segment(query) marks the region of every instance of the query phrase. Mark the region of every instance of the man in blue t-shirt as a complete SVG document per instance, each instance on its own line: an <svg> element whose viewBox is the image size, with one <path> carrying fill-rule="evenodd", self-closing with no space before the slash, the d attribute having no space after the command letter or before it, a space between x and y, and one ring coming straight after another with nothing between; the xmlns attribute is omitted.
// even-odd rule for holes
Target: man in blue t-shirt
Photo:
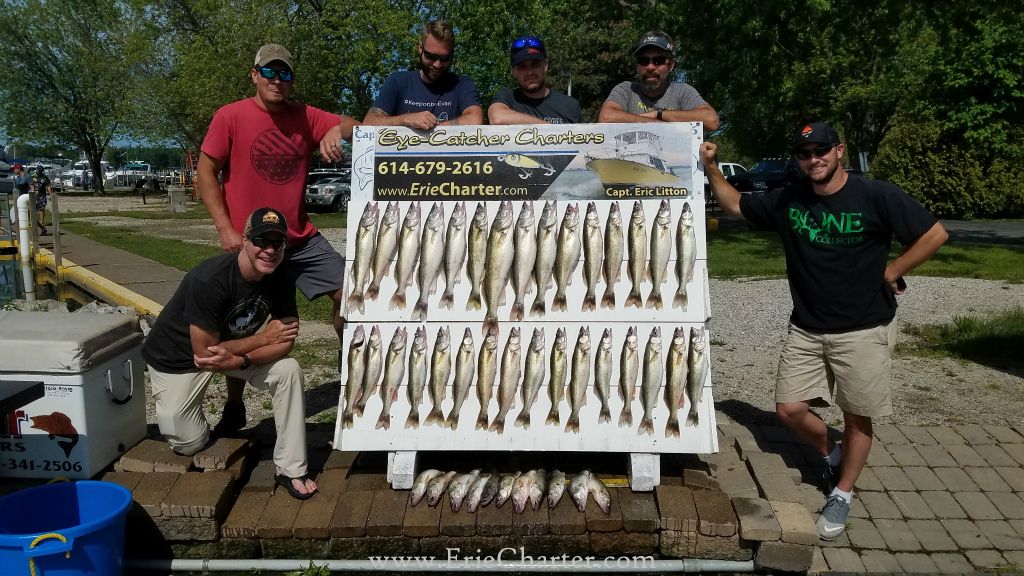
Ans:
<svg viewBox="0 0 1024 576"><path fill-rule="evenodd" d="M544 45L536 36L522 36L513 42L510 48L512 71L518 85L516 89L503 89L495 97L493 102L488 109L488 122L493 125L550 123L551 124L578 123L582 121L580 105L575 99L549 87L546 81L548 62Z"/></svg>
<svg viewBox="0 0 1024 576"><path fill-rule="evenodd" d="M441 20L427 22L418 45L419 70L392 73L386 80L363 122L368 125L401 126L422 130L430 130L439 125L470 125L483 123L483 111L478 99L474 82L468 77L455 74L449 71L454 55L455 42L451 24Z"/></svg>

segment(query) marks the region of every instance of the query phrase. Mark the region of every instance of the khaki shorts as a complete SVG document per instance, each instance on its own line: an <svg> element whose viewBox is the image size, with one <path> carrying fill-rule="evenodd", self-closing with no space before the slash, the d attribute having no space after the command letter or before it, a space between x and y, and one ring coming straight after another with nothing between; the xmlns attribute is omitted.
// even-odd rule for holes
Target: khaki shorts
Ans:
<svg viewBox="0 0 1024 576"><path fill-rule="evenodd" d="M891 353L896 341L896 323L894 319L888 325L841 333L813 333L790 324L787 340L779 361L776 388L776 403L808 402L813 406L828 406L834 403L846 412L865 417L887 416L892 413L890 382Z"/></svg>

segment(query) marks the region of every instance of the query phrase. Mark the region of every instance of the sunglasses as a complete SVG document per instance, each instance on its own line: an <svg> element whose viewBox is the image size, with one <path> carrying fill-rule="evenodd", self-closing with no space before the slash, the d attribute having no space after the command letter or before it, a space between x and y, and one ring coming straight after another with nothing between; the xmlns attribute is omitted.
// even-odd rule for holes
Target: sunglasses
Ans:
<svg viewBox="0 0 1024 576"><path fill-rule="evenodd" d="M432 63L435 62L440 62L444 64L450 63L454 55L450 53L445 55L436 54L428 51L421 46L421 52L422 56Z"/></svg>
<svg viewBox="0 0 1024 576"><path fill-rule="evenodd" d="M833 149L836 145L823 144L810 148L802 148L794 151L794 156L800 160L808 160L813 157L820 158L824 156Z"/></svg>
<svg viewBox="0 0 1024 576"><path fill-rule="evenodd" d="M652 63L656 66L661 66L667 63L669 59L668 57L661 55L659 56L650 57L644 56L637 56L636 61L639 66L646 66Z"/></svg>
<svg viewBox="0 0 1024 576"><path fill-rule="evenodd" d="M250 242L255 246L261 250L265 250L272 248L279 251L284 249L286 244L286 238L277 239L269 238L260 236L262 237L249 238Z"/></svg>
<svg viewBox="0 0 1024 576"><path fill-rule="evenodd" d="M511 51L514 52L527 47L535 48L544 51L544 46L542 41L535 37L531 36L524 36L516 39L511 46Z"/></svg>
<svg viewBox="0 0 1024 576"><path fill-rule="evenodd" d="M291 82L294 78L294 72L287 70L280 70L268 67L256 67L262 77L266 79L271 80L278 78L283 82Z"/></svg>

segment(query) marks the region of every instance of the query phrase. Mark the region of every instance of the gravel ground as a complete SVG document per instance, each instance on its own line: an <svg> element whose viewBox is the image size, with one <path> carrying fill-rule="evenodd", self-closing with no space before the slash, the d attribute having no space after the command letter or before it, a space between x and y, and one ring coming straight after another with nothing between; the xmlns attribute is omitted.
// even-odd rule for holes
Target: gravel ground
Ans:
<svg viewBox="0 0 1024 576"><path fill-rule="evenodd" d="M785 279L711 280L713 382L716 404L730 415L756 419L774 411L774 378L779 354L784 341L791 302ZM893 362L892 379L895 414L881 422L933 425L967 422L1020 425L1024 420L1024 377L972 362L949 359L922 358L898 352ZM1024 303L1024 285L994 281L954 278L908 277L910 290L899 298L898 325L947 323L956 315L993 313ZM151 235L217 246L215 228L205 220L143 220L105 216L82 219L99 225L143 229ZM323 353L323 365L307 368L311 420L318 421L316 414L337 405L338 383L331 353ZM166 210L166 204L143 206L139 198L61 198L61 212L120 210ZM335 334L331 326L307 322L302 327L301 342L331 343ZM250 422L269 416L269 400L258 393L246 394ZM321 231L338 250L344 250L344 229L330 229ZM214 413L219 411L222 391L220 384L211 387L208 404ZM841 414L835 409L822 410L822 416L833 425L841 423ZM902 342L911 337L901 332L899 337Z"/></svg>

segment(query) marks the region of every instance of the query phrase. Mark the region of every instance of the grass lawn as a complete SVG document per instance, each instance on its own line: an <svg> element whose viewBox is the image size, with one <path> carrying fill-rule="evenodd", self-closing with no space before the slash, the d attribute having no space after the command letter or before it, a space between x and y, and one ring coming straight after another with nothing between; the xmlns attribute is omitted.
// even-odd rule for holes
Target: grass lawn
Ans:
<svg viewBox="0 0 1024 576"><path fill-rule="evenodd" d="M903 350L915 354L927 356L948 356L972 361L1010 371L1024 372L1024 360L1020 356L1020 351L1024 349L1024 308L1018 307L990 316L955 316L951 323L938 325L911 325L904 330L919 340L901 346Z"/></svg>

